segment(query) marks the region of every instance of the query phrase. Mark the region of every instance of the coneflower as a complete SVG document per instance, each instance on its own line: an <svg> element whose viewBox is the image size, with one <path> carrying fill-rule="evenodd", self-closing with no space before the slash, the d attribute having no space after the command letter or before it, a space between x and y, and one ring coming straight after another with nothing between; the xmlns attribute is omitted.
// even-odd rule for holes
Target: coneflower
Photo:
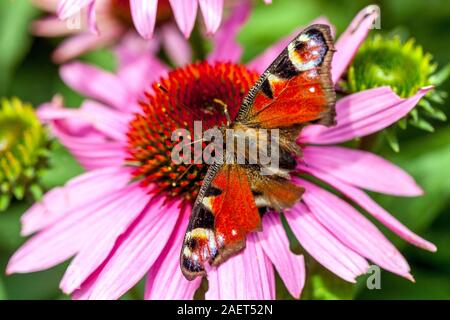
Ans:
<svg viewBox="0 0 450 320"><path fill-rule="evenodd" d="M236 10L216 35L214 49L206 62L194 63L171 71L153 56L145 55L139 65L122 58L116 75L79 62L62 66L61 74L66 83L74 89L93 99L85 101L80 109L63 108L61 104L51 103L41 106L38 116L50 125L54 134L89 171L67 183L65 187L51 191L23 216L23 235L35 234L12 256L6 272L31 272L49 268L73 257L60 285L63 291L78 299L117 299L147 275L145 299L192 299L202 279L187 281L179 268L179 254L194 198L205 170L202 166L194 168L191 175L182 173L185 169L170 162L171 132L174 127L188 127L192 125L191 109L204 116L202 120L210 127L227 120L220 108L212 108L215 99L226 101L232 114L236 112L244 96L257 78L289 40L284 39L245 66L239 63L242 50L232 37L245 20L248 9L245 5ZM313 125L302 131L298 141L304 157L297 159L297 171L292 180L306 189L302 201L284 214L292 230L302 246L313 258L340 277L351 282L366 272L370 260L385 269L411 280L410 268L401 254L372 223L347 202L309 181L309 177L318 178L347 196L400 237L417 246L432 251L436 250L434 245L416 235L372 200L362 189L401 196L418 196L423 191L408 174L389 162L371 153L332 145L376 132L394 123L408 113L430 89L421 87L411 98L401 99L388 86L350 94L336 103L337 125L331 128ZM245 250L208 272L207 299L275 299L275 268L293 297L299 298L305 281L304 257L290 252L288 239L278 213L269 213L264 216L262 232L249 234ZM337 50L333 65L333 80L340 79L376 17L376 13L368 8L360 13L336 44ZM68 199L63 202L51 200L58 198Z"/></svg>

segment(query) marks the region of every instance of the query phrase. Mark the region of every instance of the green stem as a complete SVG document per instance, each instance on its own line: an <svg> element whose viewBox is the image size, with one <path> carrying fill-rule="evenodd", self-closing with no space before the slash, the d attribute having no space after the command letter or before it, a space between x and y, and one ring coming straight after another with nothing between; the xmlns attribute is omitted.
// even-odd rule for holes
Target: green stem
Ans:
<svg viewBox="0 0 450 320"><path fill-rule="evenodd" d="M193 51L193 56L195 62L195 60L199 60L201 61L205 60L207 54L203 37L201 33L200 29L198 25L196 25L193 30L190 39L191 44Z"/></svg>

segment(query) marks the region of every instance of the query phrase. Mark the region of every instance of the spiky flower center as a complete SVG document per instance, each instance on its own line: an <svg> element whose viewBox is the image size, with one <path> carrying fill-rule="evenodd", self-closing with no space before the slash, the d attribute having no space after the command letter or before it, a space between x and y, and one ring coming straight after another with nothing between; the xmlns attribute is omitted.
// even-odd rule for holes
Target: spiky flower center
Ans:
<svg viewBox="0 0 450 320"><path fill-rule="evenodd" d="M419 88L430 85L430 77L436 69L436 65L432 63L432 56L424 52L421 46L415 44L412 39L404 43L397 37L389 38L384 38L378 35L371 39L367 40L360 49L354 59L348 73L347 89L351 92L357 92L372 88L388 85L401 97L408 97L415 94Z"/></svg>
<svg viewBox="0 0 450 320"><path fill-rule="evenodd" d="M146 101L141 102L142 110L130 124L128 135L128 146L129 156L127 163L136 166L133 177L140 180L142 186L153 186L152 191L158 193L162 192L171 197L176 197L180 196L189 201L194 201L207 169L204 164L180 165L175 164L171 158L172 149L177 142L171 140L172 132L178 129L186 129L193 133L194 121L201 121L203 131L218 126L224 125L227 120L224 110L225 105L232 119L236 116L244 97L258 77L258 73L249 71L245 66L228 63L220 63L210 64L206 62L202 62L171 71L168 76L153 84L152 91L146 94Z"/></svg>
<svg viewBox="0 0 450 320"><path fill-rule="evenodd" d="M7 208L13 195L19 200L28 195L39 198L42 192L39 183L39 178L44 170L47 168L47 162L48 150L50 142L46 131L39 122L32 107L23 103L19 99L2 100L0 111L0 211Z"/></svg>

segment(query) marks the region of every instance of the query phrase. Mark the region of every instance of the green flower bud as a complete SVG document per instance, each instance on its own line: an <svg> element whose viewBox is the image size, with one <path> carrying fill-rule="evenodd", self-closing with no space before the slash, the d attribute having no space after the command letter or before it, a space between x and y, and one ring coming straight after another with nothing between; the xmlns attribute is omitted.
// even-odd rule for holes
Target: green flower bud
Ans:
<svg viewBox="0 0 450 320"><path fill-rule="evenodd" d="M42 188L39 183L40 178L44 170L48 168L48 157L50 145L50 140L47 131L39 121L31 105L22 103L19 99L14 98L10 100L2 99L0 108L0 211L6 211L13 197L19 200L27 198L37 200L42 193Z"/></svg>
<svg viewBox="0 0 450 320"><path fill-rule="evenodd" d="M358 51L350 67L345 81L340 84L345 92L353 93L382 86L390 86L402 99L415 95L420 88L432 85L437 87L450 76L450 64L437 72L437 64L433 62L432 54L424 52L423 48L412 39L402 43L399 37L384 37L380 35L376 35L365 42ZM442 121L446 120L446 115L433 104L443 104L448 93L436 89L426 95L410 113L407 117L399 121L397 125L387 129L386 134L387 140L393 149L398 151L399 147L396 136L396 128L406 129L408 124L429 132L435 131L429 120L432 119Z"/></svg>

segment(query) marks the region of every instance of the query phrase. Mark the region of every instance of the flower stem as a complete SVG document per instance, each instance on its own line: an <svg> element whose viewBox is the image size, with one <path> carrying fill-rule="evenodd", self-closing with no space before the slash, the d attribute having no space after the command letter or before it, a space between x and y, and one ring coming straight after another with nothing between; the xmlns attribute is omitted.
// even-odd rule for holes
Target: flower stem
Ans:
<svg viewBox="0 0 450 320"><path fill-rule="evenodd" d="M200 29L198 25L196 25L193 30L190 40L192 47L194 60L198 60L202 61L205 60L206 56L206 51L203 38Z"/></svg>

